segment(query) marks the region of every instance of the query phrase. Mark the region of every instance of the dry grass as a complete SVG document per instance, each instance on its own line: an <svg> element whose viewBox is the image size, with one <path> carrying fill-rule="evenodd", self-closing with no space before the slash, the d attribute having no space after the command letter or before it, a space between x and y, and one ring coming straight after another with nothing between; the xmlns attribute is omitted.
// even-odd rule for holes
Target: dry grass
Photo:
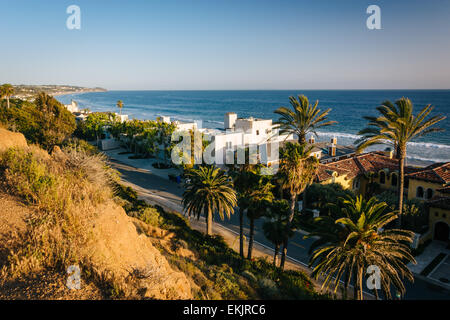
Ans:
<svg viewBox="0 0 450 320"><path fill-rule="evenodd" d="M90 252L88 243L91 239L88 226L90 221L96 213L95 207L112 197L111 180L114 175L110 170L105 170L106 166L104 160L101 156L92 156L78 150L68 150L64 152L58 149L50 156L44 151L36 147L32 146L27 148L17 149L10 149L0 156L0 166L1 188L8 193L19 197L29 206L33 209L26 222L27 227L25 232L17 236L11 247L8 263L2 267L0 276L3 281L10 281L19 277L39 272L48 267L66 269L69 265L77 264L89 269Z"/></svg>

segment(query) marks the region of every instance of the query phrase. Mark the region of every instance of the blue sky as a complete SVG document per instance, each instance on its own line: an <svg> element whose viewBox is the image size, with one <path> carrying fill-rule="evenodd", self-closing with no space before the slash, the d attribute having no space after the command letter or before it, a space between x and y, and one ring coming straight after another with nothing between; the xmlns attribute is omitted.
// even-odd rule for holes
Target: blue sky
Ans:
<svg viewBox="0 0 450 320"><path fill-rule="evenodd" d="M371 1L347 0L343 1L231 0L154 0L130 1L0 0L1 10L0 28L3 32L0 50L0 83L7 82L15 84L70 84L84 86L101 86L111 90L208 89L379 89L450 88L450 0L414 1ZM372 4L380 5L382 30L370 30L366 28L366 8ZM66 25L66 8L73 3L81 8L81 30L67 30Z"/></svg>

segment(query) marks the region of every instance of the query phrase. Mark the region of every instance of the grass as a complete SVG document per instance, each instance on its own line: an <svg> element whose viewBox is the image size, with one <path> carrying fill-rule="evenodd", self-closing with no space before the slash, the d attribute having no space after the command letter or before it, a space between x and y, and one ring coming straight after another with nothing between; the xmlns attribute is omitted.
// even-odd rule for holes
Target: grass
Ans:
<svg viewBox="0 0 450 320"><path fill-rule="evenodd" d="M104 281L104 275L92 270L89 260L90 255L89 244L91 237L89 230L89 223L95 215L95 208L112 197L111 181L115 176L113 172L107 168L102 155L90 155L83 151L75 149L67 149L66 152L59 151L50 156L44 151L36 147L24 149L10 149L0 156L0 188L4 191L21 199L26 205L32 209L32 214L27 220L26 231L11 240L8 262L1 267L0 282L13 280L18 278L40 273L47 268L55 268L61 271L66 270L69 265L78 264L83 269L83 273L90 274L92 278L97 279L101 286L114 286Z"/></svg>
<svg viewBox="0 0 450 320"><path fill-rule="evenodd" d="M446 254L442 253L440 253L424 268L420 274L420 275L424 276L428 276L435 268L446 256Z"/></svg>
<svg viewBox="0 0 450 320"><path fill-rule="evenodd" d="M172 267L184 273L192 281L194 297L200 299L322 299L327 297L315 292L308 276L302 272L294 271L282 272L264 259L247 260L241 258L237 252L230 248L221 236L209 236L192 229L186 219L176 212L168 212L157 206L153 207L138 199L137 193L130 188L121 186L116 172L108 168L103 155L89 152L80 142L74 142L62 150L56 149L51 156L37 147L31 147L24 149L11 149L0 155L0 187L2 191L20 198L33 212L27 221L26 232L11 240L10 252L6 263L2 267L0 273L0 283L10 282L16 279L40 273L49 268L64 271L69 265L76 264L80 266L83 273L105 291L107 297L118 298L126 296L121 282L100 270L93 268L89 259L91 255L89 244L92 240L88 225L97 215L95 208L113 198L124 208L127 214L140 220L146 225L163 230L173 235L170 241L170 246L164 246L160 239L154 238L152 242L168 260ZM183 249L192 252L194 256L184 256L177 253Z"/></svg>
<svg viewBox="0 0 450 320"><path fill-rule="evenodd" d="M190 277L195 284L199 288L194 295L198 299L324 299L329 297L315 292L310 279L305 273L298 271L281 271L270 262L262 258L251 260L241 258L238 253L228 246L221 236L209 236L191 228L187 220L177 212L168 212L159 206L153 207L146 204L143 200L139 200L136 192L132 189L118 184L116 187L117 193L125 203L124 207L129 214L135 216L135 212L142 212L149 208L155 208L159 213L160 217L159 226L168 231L174 233L174 247L186 247L195 254L195 258L189 258L170 253L161 246L158 247L168 260L170 264Z"/></svg>

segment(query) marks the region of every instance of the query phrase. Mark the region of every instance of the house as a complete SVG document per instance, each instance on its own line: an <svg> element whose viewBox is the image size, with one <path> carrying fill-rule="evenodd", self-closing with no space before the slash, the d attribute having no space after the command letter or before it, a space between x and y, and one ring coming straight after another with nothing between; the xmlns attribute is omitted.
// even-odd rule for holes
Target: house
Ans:
<svg viewBox="0 0 450 320"><path fill-rule="evenodd" d="M408 199L417 199L425 202L429 217L429 224L430 228L429 233L425 235L425 238L430 239L444 241L449 241L450 237L450 162L445 163L437 163L408 174L406 176L409 185L408 192Z"/></svg>
<svg viewBox="0 0 450 320"><path fill-rule="evenodd" d="M356 155L356 148L352 146L347 146L339 145L336 137L333 137L329 143L325 142L316 142L314 137L312 134L308 140L308 145L312 147L311 154L317 158L322 163L327 163L337 161L344 159L349 158Z"/></svg>
<svg viewBox="0 0 450 320"><path fill-rule="evenodd" d="M215 159L215 164L230 164L234 162L235 156L235 152L240 148L249 148L258 152L258 157L260 162L268 165L272 165L278 161L278 145L284 141L293 139L293 135L278 135L279 131L275 127L271 119L262 119L250 117L248 118L238 118L237 114L233 112L225 113L224 122L224 129L201 129L207 139L214 142L214 149L212 153Z"/></svg>
<svg viewBox="0 0 450 320"><path fill-rule="evenodd" d="M409 185L408 190L408 199L430 200L439 192L448 194L447 188L450 183L450 162L445 163L437 163L411 173L405 175Z"/></svg>
<svg viewBox="0 0 450 320"><path fill-rule="evenodd" d="M421 236L420 243L429 239L448 241L450 226L450 163L437 163L424 168L405 167L405 194L408 199L416 199L424 201L428 216L429 231ZM399 183L398 170L398 161L393 156L392 152L370 152L368 153L329 163L321 164L316 178L316 182L325 184L330 183L339 183L346 189L350 189L357 194L365 194L368 190L370 183L377 183L381 190L391 190L396 191Z"/></svg>
<svg viewBox="0 0 450 320"><path fill-rule="evenodd" d="M64 105L69 112L73 113L80 112L80 110L79 110L77 102L73 100L71 100L71 103L66 105Z"/></svg>
<svg viewBox="0 0 450 320"><path fill-rule="evenodd" d="M320 164L316 181L320 183L340 183L346 189L351 189L357 194L366 194L370 184L376 183L382 190L396 189L398 185L398 160L393 157L393 153L389 151L385 152L379 152L377 151L348 157L341 160ZM406 167L405 171L409 172L415 168Z"/></svg>

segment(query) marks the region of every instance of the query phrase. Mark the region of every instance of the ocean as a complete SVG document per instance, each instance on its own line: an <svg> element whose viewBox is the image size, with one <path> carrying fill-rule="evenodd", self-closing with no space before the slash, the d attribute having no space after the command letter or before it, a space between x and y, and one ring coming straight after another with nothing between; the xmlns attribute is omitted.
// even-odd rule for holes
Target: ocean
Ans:
<svg viewBox="0 0 450 320"><path fill-rule="evenodd" d="M308 97L311 103L319 99L319 106L322 110L332 108L328 118L339 123L319 130L318 141L327 141L332 137L337 137L338 143L346 145L351 144L356 140L358 131L366 126L367 122L362 116L377 115L376 107L386 100L394 101L399 98L406 97L410 98L414 104L416 113L427 104L432 104L435 108L431 114L440 114L448 116L450 112L450 90L272 90L257 90L253 91L112 91L65 95L57 97L61 102L68 104L73 99L78 103L80 108L88 108L92 111L117 111L116 102L121 99L124 103L123 114L128 114L130 118L142 119L154 119L158 116L164 115L169 116L174 120L186 121L201 120L205 128L223 128L225 112L236 112L239 117L251 117L277 120L277 115L272 112L280 106L290 107L288 98L292 95L304 94ZM441 162L450 161L450 119L448 118L437 125L446 131L417 138L408 145L408 159L418 162L425 161ZM375 148L382 150L386 146L379 146Z"/></svg>

